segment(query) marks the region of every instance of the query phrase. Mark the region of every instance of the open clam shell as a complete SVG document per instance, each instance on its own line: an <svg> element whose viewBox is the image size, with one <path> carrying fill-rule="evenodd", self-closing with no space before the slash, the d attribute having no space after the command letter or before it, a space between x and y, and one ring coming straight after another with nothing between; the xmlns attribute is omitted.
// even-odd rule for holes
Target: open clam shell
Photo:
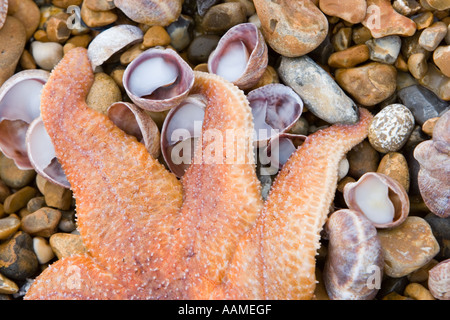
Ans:
<svg viewBox="0 0 450 320"><path fill-rule="evenodd" d="M27 131L26 138L27 153L31 163L36 172L46 179L65 188L70 188L70 184L68 181L59 161L57 160L54 148L50 137L47 133L42 119L38 116L30 125Z"/></svg>
<svg viewBox="0 0 450 320"><path fill-rule="evenodd" d="M273 174L277 173L279 169L281 169L290 157L305 140L306 136L302 135L286 133L282 133L272 139L268 143L267 148L261 148L259 154L259 158L260 162L264 165L268 165L274 171L269 173ZM264 170L269 174L267 167Z"/></svg>
<svg viewBox="0 0 450 320"><path fill-rule="evenodd" d="M102 32L92 40L88 48L88 55L94 70L105 62L119 56L119 54L129 47L135 44L143 39L143 33L141 29L135 26L126 24L124 25L118 25L110 28Z"/></svg>
<svg viewBox="0 0 450 320"><path fill-rule="evenodd" d="M40 103L41 91L49 76L49 72L42 70L26 70L17 73L6 81L0 88L0 150L9 158L13 159L15 163L20 169L25 170L32 169L33 167L28 158L25 140L26 132L30 123L40 116Z"/></svg>
<svg viewBox="0 0 450 320"><path fill-rule="evenodd" d="M209 72L221 76L234 84L243 90L251 88L258 83L264 72L268 63L268 49L264 39L258 28L252 23L242 23L231 28L221 38L216 48L209 57L208 62L208 68Z"/></svg>
<svg viewBox="0 0 450 320"><path fill-rule="evenodd" d="M302 114L303 108L303 100L289 87L279 83L275 84L269 84L251 91L246 95L252 111L255 134L254 142L259 146L265 145L270 139L288 131L295 124Z"/></svg>
<svg viewBox="0 0 450 320"><path fill-rule="evenodd" d="M164 122L161 133L161 150L165 161L171 171L178 177L182 177L189 166L194 156L196 143L201 134L202 125L205 114L206 102L205 98L200 95L190 95L181 103L169 112Z"/></svg>
<svg viewBox="0 0 450 320"><path fill-rule="evenodd" d="M192 69L174 50L168 49L152 48L145 51L141 54L129 64L124 73L123 80L125 90L132 101L138 106L146 110L157 112L170 109L179 104L189 93L194 83L194 74Z"/></svg>
<svg viewBox="0 0 450 320"><path fill-rule="evenodd" d="M400 225L406 219L409 214L409 210L410 204L408 196L405 189L399 182L388 176L380 173L368 172L363 175L357 182L345 184L343 196L349 209L361 212L371 221L376 228L391 228Z"/></svg>
<svg viewBox="0 0 450 320"><path fill-rule="evenodd" d="M158 158L160 154L160 133L158 127L149 114L132 103L122 102L116 102L109 107L107 111L108 116L112 122L126 133L135 137L139 142L143 143L154 159Z"/></svg>

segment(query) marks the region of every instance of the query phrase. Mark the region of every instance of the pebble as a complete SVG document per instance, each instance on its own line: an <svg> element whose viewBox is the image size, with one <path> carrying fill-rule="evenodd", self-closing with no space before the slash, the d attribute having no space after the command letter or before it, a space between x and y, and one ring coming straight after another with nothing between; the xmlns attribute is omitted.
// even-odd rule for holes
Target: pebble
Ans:
<svg viewBox="0 0 450 320"><path fill-rule="evenodd" d="M385 64L376 62L372 62L361 66L345 69L337 69L335 75L337 83L359 103L367 107L371 107L390 97L395 92L396 86L396 80L397 72L395 67Z"/></svg>
<svg viewBox="0 0 450 320"><path fill-rule="evenodd" d="M19 1L15 1L16 5L12 13L9 9L8 14L19 20L25 28L26 34L26 39L29 40L37 29L39 25L40 19L40 12L39 8L33 0L21 0Z"/></svg>
<svg viewBox="0 0 450 320"><path fill-rule="evenodd" d="M362 26L356 27L354 28L352 34L352 39L355 44L366 44L364 43L371 39L372 39L372 35L369 29L361 25Z"/></svg>
<svg viewBox="0 0 450 320"><path fill-rule="evenodd" d="M320 0L319 2L320 8L324 13L330 16L335 16L353 24L356 24L362 22L366 14L367 5L365 0L348 0L344 2L337 0Z"/></svg>
<svg viewBox="0 0 450 320"><path fill-rule="evenodd" d="M433 60L435 64L446 77L450 77L450 45L446 45L448 46L441 46L437 47L433 54Z"/></svg>
<svg viewBox="0 0 450 320"><path fill-rule="evenodd" d="M192 40L192 35L191 37L192 30L194 26L194 20L190 17L186 15L181 14L177 20L165 28L171 40L170 45L176 50L180 52L184 50L188 47Z"/></svg>
<svg viewBox="0 0 450 320"><path fill-rule="evenodd" d="M401 295L396 292L392 292L382 298L382 300L413 300L409 298Z"/></svg>
<svg viewBox="0 0 450 320"><path fill-rule="evenodd" d="M106 11L111 10L115 8L114 2L113 1L103 0L85 0L83 4L84 5L86 5L90 10L97 11Z"/></svg>
<svg viewBox="0 0 450 320"><path fill-rule="evenodd" d="M440 260L445 260L450 258L450 217L444 218L439 217L432 213L428 213L424 218L430 226L432 230L433 234L438 242L440 247L440 250L436 258Z"/></svg>
<svg viewBox="0 0 450 320"><path fill-rule="evenodd" d="M428 51L434 51L447 34L447 26L444 22L438 21L433 24L422 32L419 38L419 45L423 48Z"/></svg>
<svg viewBox="0 0 450 320"><path fill-rule="evenodd" d="M429 119L427 121L426 120L422 126L422 131L428 135L428 136L432 137L433 135L433 131L437 121L441 118L440 117L437 117Z"/></svg>
<svg viewBox="0 0 450 320"><path fill-rule="evenodd" d="M44 197L40 196L39 197L35 197L29 200L27 204L27 208L28 212L32 213L46 206L45 199Z"/></svg>
<svg viewBox="0 0 450 320"><path fill-rule="evenodd" d="M380 159L380 155L378 153L371 145L367 140L363 141L351 149L347 154L347 159L349 163L349 175L357 180L363 175L368 172L376 172L377 170Z"/></svg>
<svg viewBox="0 0 450 320"><path fill-rule="evenodd" d="M361 45L356 45L349 48L345 50L337 52L331 54L328 60L328 65L333 68L351 68L366 61L370 58L369 47L365 44L359 44Z"/></svg>
<svg viewBox="0 0 450 320"><path fill-rule="evenodd" d="M64 232L68 232L69 233L75 230L77 227L75 219L75 211L71 210L69 211L62 211L61 213L61 217L60 221L58 225L58 229Z"/></svg>
<svg viewBox="0 0 450 320"><path fill-rule="evenodd" d="M393 3L393 7L396 11L405 16L410 16L420 11L421 7L419 3L415 0L395 0Z"/></svg>
<svg viewBox="0 0 450 320"><path fill-rule="evenodd" d="M76 6L80 6L83 1L84 0L52 0L52 4L58 7L65 8L67 8L72 5Z"/></svg>
<svg viewBox="0 0 450 320"><path fill-rule="evenodd" d="M35 275L38 270L38 261L36 256L33 251L32 242L32 238L26 232L19 231L9 240L1 244L0 245L0 273L13 280L24 280Z"/></svg>
<svg viewBox="0 0 450 320"><path fill-rule="evenodd" d="M0 86L13 75L20 58L22 52L23 52L26 42L26 32L24 26L19 20L11 16L7 16L6 20L3 26L0 30L0 50L1 54L0 65Z"/></svg>
<svg viewBox="0 0 450 320"><path fill-rule="evenodd" d="M47 206L55 208L62 210L67 210L71 207L72 201L72 192L71 190L55 184L51 183L47 183L44 188L44 199ZM31 210L28 211L32 212Z"/></svg>
<svg viewBox="0 0 450 320"><path fill-rule="evenodd" d="M450 8L450 3L446 0L426 0L426 3L431 7L438 10L445 10ZM422 0L421 2L421 4L423 0Z"/></svg>
<svg viewBox="0 0 450 320"><path fill-rule="evenodd" d="M441 99L435 94L430 90L420 85L413 85L403 88L398 91L398 97L401 103L407 107L413 114L417 124L422 125L429 119L437 117L446 110L449 106L449 104Z"/></svg>
<svg viewBox="0 0 450 320"><path fill-rule="evenodd" d="M401 40L399 36L387 36L381 38L368 40L366 43L369 49L370 53L370 59L373 61L380 62L388 64L394 64L396 61L400 52L401 46Z"/></svg>
<svg viewBox="0 0 450 320"><path fill-rule="evenodd" d="M83 21L88 27L93 28L104 27L109 25L115 22L119 17L112 11L94 11L90 9L84 3L81 8L81 17Z"/></svg>
<svg viewBox="0 0 450 320"><path fill-rule="evenodd" d="M205 32L209 33L209 32L213 33L222 34L232 27L238 24L243 23L247 21L246 11L244 6L237 2L231 2L227 3L221 3L213 6L207 11L202 20L201 26Z"/></svg>
<svg viewBox="0 0 450 320"><path fill-rule="evenodd" d="M261 78L255 86L248 90L253 90L260 87L270 84L277 83L279 83L279 79L278 75L276 71L272 66L268 65Z"/></svg>
<svg viewBox="0 0 450 320"><path fill-rule="evenodd" d="M0 219L0 240L4 240L8 238L12 235L19 229L20 225L20 220L16 215L12 214L8 216L8 217Z"/></svg>
<svg viewBox="0 0 450 320"><path fill-rule="evenodd" d="M11 190L10 189L0 178L0 204L4 203L5 199L11 194Z"/></svg>
<svg viewBox="0 0 450 320"><path fill-rule="evenodd" d="M416 31L416 24L410 19L396 12L392 6L390 0L367 0L367 6L368 8L367 13L362 23L366 27L370 30L374 38L378 38L391 35L408 36L412 36Z"/></svg>
<svg viewBox="0 0 450 320"><path fill-rule="evenodd" d="M202 63L206 63L211 53L216 47L220 39L220 37L216 35L202 35L195 37L189 46L187 52L188 60L195 65Z"/></svg>
<svg viewBox="0 0 450 320"><path fill-rule="evenodd" d="M414 283L414 282L419 283L424 283L428 281L430 268L431 269L438 264L438 260L432 259L431 261L422 267L415 271L411 273L407 276L409 282Z"/></svg>
<svg viewBox="0 0 450 320"><path fill-rule="evenodd" d="M12 281L0 273L0 295L14 294L18 292L19 290L18 286ZM2 300L1 297L0 300Z"/></svg>
<svg viewBox="0 0 450 320"><path fill-rule="evenodd" d="M400 150L406 142L411 134L415 124L414 118L410 110L401 104L394 104L386 107L376 114L371 123L369 129L368 138L371 145L379 152L383 153L394 152Z"/></svg>
<svg viewBox="0 0 450 320"><path fill-rule="evenodd" d="M411 283L405 288L404 295L407 297L409 297L415 300L436 300L432 295L429 290L428 290L422 285L418 283Z"/></svg>
<svg viewBox="0 0 450 320"><path fill-rule="evenodd" d="M431 231L429 224L422 218L415 216L409 216L402 224L397 227L389 229L378 229L378 236L380 240L385 259L384 271L388 276L396 278L405 276L425 265L433 259L439 251L439 246Z"/></svg>
<svg viewBox="0 0 450 320"><path fill-rule="evenodd" d="M383 278L382 282L381 287L377 295L379 297L384 297L391 293L402 294L403 294L404 290L408 284L409 282L407 277L406 276L402 277L394 278L384 275L383 274Z"/></svg>
<svg viewBox="0 0 450 320"><path fill-rule="evenodd" d="M328 73L307 56L303 56L295 58L282 57L278 71L280 79L294 90L302 99L309 111L310 111L319 118L329 123L355 123L358 118L355 104L343 91L331 77Z"/></svg>
<svg viewBox="0 0 450 320"><path fill-rule="evenodd" d="M403 154L396 152L390 152L384 155L379 164L376 172L384 174L392 178L400 183L407 192L409 191L410 180L408 164Z"/></svg>
<svg viewBox="0 0 450 320"><path fill-rule="evenodd" d="M446 77L434 64L428 62L428 68L427 72L423 78L419 79L419 83L432 91L441 99L446 101L450 101L450 77Z"/></svg>
<svg viewBox="0 0 450 320"><path fill-rule="evenodd" d="M417 53L423 53L427 59L428 59L431 53L420 46L418 41L419 41L420 36L423 31L419 31L414 34L414 35L410 37L406 37L402 38L402 45L401 52L403 56L407 61L411 55Z"/></svg>
<svg viewBox="0 0 450 320"><path fill-rule="evenodd" d="M15 189L19 189L24 187L31 183L35 177L37 173L33 170L22 170L17 167L12 159L10 159L3 155L0 155L0 178L3 182L5 184L11 188Z"/></svg>
<svg viewBox="0 0 450 320"><path fill-rule="evenodd" d="M36 196L37 192L38 191L34 188L29 186L26 186L7 197L4 203L4 209L6 213L10 214L16 212L22 208L26 207L29 200Z"/></svg>
<svg viewBox="0 0 450 320"><path fill-rule="evenodd" d="M35 41L31 43L31 53L35 61L38 66L45 70L50 71L56 66L63 56L63 47L60 43L54 42L45 42Z"/></svg>
<svg viewBox="0 0 450 320"><path fill-rule="evenodd" d="M340 51L348 49L352 40L352 29L348 27L343 27L345 28L340 28L338 31L331 39L332 44L335 51Z"/></svg>
<svg viewBox="0 0 450 320"><path fill-rule="evenodd" d="M34 59L29 51L25 49L23 51L19 61L20 66L25 70L34 69L38 68L35 62Z"/></svg>
<svg viewBox="0 0 450 320"><path fill-rule="evenodd" d="M334 52L335 51L334 46L331 42L331 40L330 35L327 35L320 45L315 49L308 54L309 58L310 57L317 62L322 65L326 65L330 57Z"/></svg>
<svg viewBox="0 0 450 320"><path fill-rule="evenodd" d="M56 233L51 236L49 242L51 247L53 251L57 257L59 259L73 255L78 254L83 254L87 252L87 251L82 242L81 236L76 234L64 233Z"/></svg>
<svg viewBox="0 0 450 320"><path fill-rule="evenodd" d="M153 26L148 29L144 35L143 41L143 45L145 48L149 48L157 46L166 46L170 44L171 42L171 38L164 27L158 26Z"/></svg>
<svg viewBox="0 0 450 320"><path fill-rule="evenodd" d="M120 58L120 62L123 66L127 66L129 64L142 53L146 50L142 43L137 43L129 48L124 52L121 54Z"/></svg>
<svg viewBox="0 0 450 320"><path fill-rule="evenodd" d="M42 237L34 237L33 240L33 249L40 264L45 264L47 263L55 257L55 255L51 247L46 239Z"/></svg>
<svg viewBox="0 0 450 320"><path fill-rule="evenodd" d="M120 89L114 80L109 76L105 73L101 72L94 75L94 82L87 97L86 102L88 106L97 111L101 113L106 114L107 109L112 103L117 102L122 100L122 94Z"/></svg>
<svg viewBox="0 0 450 320"><path fill-rule="evenodd" d="M432 24L434 20L434 16L432 12L428 11L427 11L420 14L413 18L413 20L416 24L417 28L417 30L422 30L428 27Z"/></svg>
<svg viewBox="0 0 450 320"><path fill-rule="evenodd" d="M213 6L219 3L221 1L219 0L196 0L196 3L197 11L200 16L204 16L205 13Z"/></svg>
<svg viewBox="0 0 450 320"><path fill-rule="evenodd" d="M22 230L30 234L31 235L44 237L48 238L49 237L56 232L59 222L61 218L61 212L58 210L46 207L44 207L28 215L22 219Z"/></svg>
<svg viewBox="0 0 450 320"><path fill-rule="evenodd" d="M426 74L428 70L428 66L427 62L426 57L423 53L415 53L410 56L407 63L409 71L414 78L419 79L423 78Z"/></svg>

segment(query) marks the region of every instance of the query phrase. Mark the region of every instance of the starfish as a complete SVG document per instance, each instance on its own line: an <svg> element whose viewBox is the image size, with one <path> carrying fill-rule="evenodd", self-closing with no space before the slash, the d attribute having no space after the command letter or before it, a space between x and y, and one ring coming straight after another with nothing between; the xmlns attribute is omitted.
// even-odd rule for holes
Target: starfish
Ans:
<svg viewBox="0 0 450 320"><path fill-rule="evenodd" d="M207 105L202 130L203 143L195 150L199 160L193 163L180 181L161 164L151 157L143 145L119 129L105 116L87 107L85 99L93 80L92 68L85 49L77 48L68 52L52 73L43 90L41 101L42 118L73 191L77 207L78 228L88 253L58 260L37 276L24 299L312 299L315 286L315 256L320 245L320 232L326 220L336 187L338 163L351 148L365 139L372 116L366 109L360 109L360 121L354 125L334 125L309 136L280 171L266 202L262 200L253 158L252 139L253 122L250 108L244 93L232 84L215 75L201 72L195 72L195 83L191 93L204 95ZM225 137L227 132L238 132L224 143L223 154L214 149L217 141L205 135L211 129ZM240 153L243 161L231 161ZM242 138L244 143L233 143Z"/></svg>

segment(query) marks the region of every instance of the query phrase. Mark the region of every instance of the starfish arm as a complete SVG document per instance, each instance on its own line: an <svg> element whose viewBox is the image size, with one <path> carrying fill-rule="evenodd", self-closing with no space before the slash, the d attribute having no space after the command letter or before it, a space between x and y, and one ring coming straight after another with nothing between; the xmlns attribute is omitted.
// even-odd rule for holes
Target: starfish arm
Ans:
<svg viewBox="0 0 450 320"><path fill-rule="evenodd" d="M126 298L126 289L108 272L98 266L89 255L76 255L59 260L44 270L38 278L33 283L29 289L25 297L26 300L76 300L99 299L117 300Z"/></svg>
<svg viewBox="0 0 450 320"><path fill-rule="evenodd" d="M117 127L105 116L87 107L85 100L93 81L92 68L87 56L87 49L77 48L67 53L52 73L47 83L44 87L41 102L41 113L47 131L55 148L56 154L71 184L77 206L78 229L89 252L101 266L106 268L115 275L120 275L123 282L131 285L146 281L159 272L158 267L167 253L167 242L172 224L182 203L182 190L181 183L149 154L143 145L133 137L127 135Z"/></svg>
<svg viewBox="0 0 450 320"><path fill-rule="evenodd" d="M177 296L202 299L209 298L214 287L221 283L240 238L251 226L259 214L263 204L260 191L260 184L256 176L252 141L253 133L253 122L250 108L244 93L232 84L212 74L197 72L192 94L199 94L208 100L202 130L202 139L198 146L194 161L182 179L185 194L184 201L180 216L175 225L173 250L174 256L168 267L174 269L173 277L182 281L174 281L175 285L184 288L185 295ZM172 288L172 292L180 291Z"/></svg>
<svg viewBox="0 0 450 320"><path fill-rule="evenodd" d="M251 231L241 241L227 276L228 282L222 292L217 293L229 298L241 298L244 293L246 298L259 299L265 298L276 299L312 299L315 287L315 256L320 244L320 232L326 220L335 192L337 181L337 171L339 162L351 148L365 139L372 116L367 110L361 109L359 124L353 125L335 125L311 135L291 157L280 172L273 186L268 199L262 212Z"/></svg>

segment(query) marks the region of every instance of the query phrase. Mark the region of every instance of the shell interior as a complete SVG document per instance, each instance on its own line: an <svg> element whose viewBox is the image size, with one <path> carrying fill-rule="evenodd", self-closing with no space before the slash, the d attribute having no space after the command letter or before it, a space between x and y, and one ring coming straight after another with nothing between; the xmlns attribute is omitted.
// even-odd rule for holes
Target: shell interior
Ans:
<svg viewBox="0 0 450 320"><path fill-rule="evenodd" d="M247 67L249 59L249 53L245 44L241 41L234 41L229 44L222 54L221 58L217 62L215 73L220 76L231 82L238 80L244 73Z"/></svg>

